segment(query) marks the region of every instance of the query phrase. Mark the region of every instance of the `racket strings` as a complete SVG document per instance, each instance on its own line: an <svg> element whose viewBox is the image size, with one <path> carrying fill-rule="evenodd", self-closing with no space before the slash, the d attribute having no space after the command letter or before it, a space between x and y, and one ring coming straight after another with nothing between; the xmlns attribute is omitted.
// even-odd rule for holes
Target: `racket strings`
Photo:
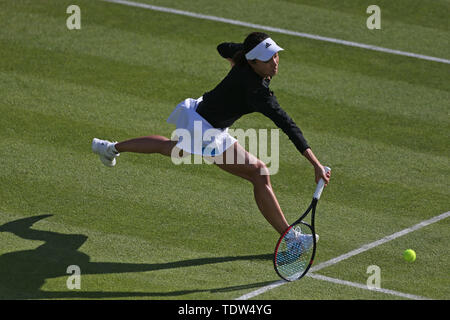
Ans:
<svg viewBox="0 0 450 320"><path fill-rule="evenodd" d="M293 228L289 231L291 234L282 238L278 248L275 260L275 266L280 276L287 280L295 280L302 276L309 264L312 256L313 246L314 247L312 230L307 225L299 224L292 227ZM297 236L292 237L293 233Z"/></svg>

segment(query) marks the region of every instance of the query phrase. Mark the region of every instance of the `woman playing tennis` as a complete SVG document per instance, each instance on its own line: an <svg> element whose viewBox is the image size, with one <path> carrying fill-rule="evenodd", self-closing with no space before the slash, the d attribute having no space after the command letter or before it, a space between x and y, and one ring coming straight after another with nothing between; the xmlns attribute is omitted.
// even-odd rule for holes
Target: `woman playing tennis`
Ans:
<svg viewBox="0 0 450 320"><path fill-rule="evenodd" d="M191 133L191 139L170 139L158 135L154 135L118 142L94 139L91 147L105 165L113 167L116 163L116 157L125 152L148 153L158 153L166 156L199 154L210 159L222 159L214 162L220 169L252 182L255 200L261 213L278 233L282 234L289 226L281 209L271 185L268 169L265 164L247 151L228 132L228 128L243 115L258 111L272 120L290 139L298 150L314 167L316 184L322 177L328 185L331 173L325 173L324 168L311 150L300 129L279 105L275 96L269 88L270 81L278 73L279 57L278 52L283 50L266 33L254 32L247 36L243 44L225 43L218 46L219 54L231 62L232 68L225 78L213 89L198 99L188 99L178 104L167 121L176 125L178 130ZM215 129L217 133L208 141L194 141L197 121L201 123L203 129Z"/></svg>

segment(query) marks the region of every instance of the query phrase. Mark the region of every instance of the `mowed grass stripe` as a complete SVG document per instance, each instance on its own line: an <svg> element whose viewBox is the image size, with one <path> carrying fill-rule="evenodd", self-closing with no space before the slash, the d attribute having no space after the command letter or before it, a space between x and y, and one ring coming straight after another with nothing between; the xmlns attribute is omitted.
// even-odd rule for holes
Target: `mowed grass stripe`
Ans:
<svg viewBox="0 0 450 320"><path fill-rule="evenodd" d="M348 40L418 53L427 52L432 55L444 58L449 55L445 45L448 26L444 12L448 11L450 5L441 0L432 4L409 0L404 0L393 3L389 1L382 1L377 4L382 9L382 30L369 30L366 25L366 21L369 15L365 11L372 3L367 0L360 0L349 3L331 3L324 1L315 3L300 1L289 1L264 0L256 2L246 1L231 4L224 2L201 0L193 2L186 0L140 0L136 3L149 4L203 14L274 27ZM423 24L425 17L431 17L427 23ZM436 8L441 8L442 12Z"/></svg>
<svg viewBox="0 0 450 320"><path fill-rule="evenodd" d="M446 21L446 16L445 12L448 8L448 3L444 0L435 1L433 4L427 3L417 0L400 0L393 3L388 0L382 0L378 2L378 6L383 9L383 18L411 25L440 30L444 31L448 31L449 27ZM332 11L345 13L353 15L357 15L364 19L367 19L367 13L360 8L367 8L369 1L365 0L360 0L344 2L330 2L326 0L284 0L284 2L291 3L297 3L301 6L308 6L315 7Z"/></svg>
<svg viewBox="0 0 450 320"><path fill-rule="evenodd" d="M211 43L218 43L225 39L216 32L205 33L205 26L214 26L213 30L222 29L227 35L227 39L233 40L237 35L241 40L244 36L247 28L242 28L167 14L119 6L113 7L105 14L98 16L92 13L86 17L85 28L76 32L70 32L59 23L61 14L56 10L49 10L45 8L33 9L31 15L22 14L30 20L30 26L44 19L49 20L49 25L43 30L53 33L57 32L57 37L47 41L67 49L100 52L105 55L112 54L132 61L136 57L140 57L144 61L151 61L151 49L163 42L166 54L174 52L173 48L182 49L194 55L199 52L207 51L216 54ZM418 61L390 55L334 45L305 39L299 39L279 34L280 42L287 41L290 45L282 55L290 56L294 54L309 64L324 64L336 69L356 72L367 75L378 75L383 78L395 77L393 79L402 80L420 85L449 90L448 83L443 82L447 69L443 65L424 61ZM98 35L100 31L106 40L96 46L86 37ZM197 31L190 34L189 41L180 36L184 27ZM113 39L120 36L119 30L126 33L125 42L114 43ZM89 9L101 11L101 3L91 2ZM162 59L158 62L165 65L169 64L167 59ZM31 11L32 5L21 9ZM36 30L28 30L27 33L36 34ZM209 68L203 68L202 73L209 72ZM409 63L414 63L415 68L409 68ZM166 41L174 41L175 47ZM325 58L334 55L336 59ZM327 52L318 56L317 52ZM174 55L175 59L182 58ZM42 35L42 29L38 34Z"/></svg>
<svg viewBox="0 0 450 320"><path fill-rule="evenodd" d="M166 117L171 111L174 105L170 100L157 99L148 100L134 97L124 93L105 94L101 89L87 85L81 85L38 77L13 73L4 73L1 77L3 81L15 89L6 92L5 102L13 110L28 111L11 116L18 117L23 117L23 121L33 122L27 115L27 112L44 113L56 117L62 117L67 120L65 125L72 121L77 122L90 123L92 127L89 131L101 133L106 130L108 135L112 134L122 137L131 134L141 134L154 130L170 136L173 127L165 122ZM352 134L347 137L344 133L350 131L324 133L319 127L312 125L301 114L293 117L298 118L300 123L305 125L306 131L316 143L318 147L326 143L324 150L334 147L330 140L336 135L340 137L335 142L345 139L343 144L351 148L361 143L367 143L367 150L384 148L383 152L405 154L408 167L413 166L417 162L418 167L425 165L430 169L431 164L427 162L429 154L422 150L411 152L402 147L398 147L394 144L390 150L390 140L372 142L370 133L365 134L370 138L364 139ZM243 128L249 128L254 124L257 129L275 126L263 116L255 114L242 119L240 123ZM296 151L282 133L281 138L285 146L280 155L284 161L297 162ZM307 103L296 103L302 108L294 108L292 103L287 103L289 109L295 114L299 111L303 113L303 108ZM442 157L435 156L436 168L442 167L446 159L444 154ZM309 103L315 109L321 104L327 107L325 102L318 100ZM306 117L311 117L318 122L321 118L310 112ZM121 108L122 104L128 103L132 99L131 108ZM284 100L295 102L288 94L284 94ZM403 155L397 155L391 165L400 160ZM370 153L364 152L366 160L370 160ZM374 120L371 124L381 126L384 122L378 123ZM385 157L382 162L389 161L393 156ZM33 94L23 95L24 89ZM411 119L405 118L404 123L409 123ZM96 97L94 101L90 99L91 95ZM92 104L96 104L96 109L92 108ZM445 140L439 139L439 141L445 144ZM372 170L377 170L378 166L374 166ZM338 157L346 155L341 152ZM381 156L375 155L373 160ZM356 150L350 152L355 155ZM87 93L82 96L78 93ZM423 122L429 127L429 123ZM65 93L60 95L54 93ZM38 96L43 93L43 97Z"/></svg>
<svg viewBox="0 0 450 320"><path fill-rule="evenodd" d="M73 120L73 115L66 116L62 113L58 114L52 113L48 115L44 113L23 109L19 107L12 112L8 110L3 110L4 122L2 127L4 136L13 138L20 134L21 139L36 143L58 145L63 148L68 148L73 151L82 152L89 151L90 138L87 134L101 131L120 136L128 136L126 129L115 128L113 123L109 126L98 127L94 122L87 123ZM413 161L408 170L402 169L399 175L390 170L384 173L377 164L377 160L389 161L389 159L383 160L375 154L372 158L374 166L357 170L361 172L368 171L371 175L363 174L365 182L359 184L358 193L364 194L364 185L368 182L369 187L373 181L386 191L375 195L392 194L388 191L391 187L394 194L409 194L412 189L418 192L425 192L424 187L429 190L429 195L435 194L438 196L446 193L442 191L436 191L436 180L431 180L427 186L421 179L415 180L407 176L413 174L411 168L418 159L417 155L412 155ZM363 141L357 141L358 149L363 154L369 153L377 147L382 155L400 151L396 147L378 146L373 143L366 143L366 149L362 148ZM425 170L418 163L415 175ZM289 149L289 141L283 137L283 146ZM282 153L281 158L282 164L290 159ZM436 174L441 170L439 166L435 170ZM68 134L72 136L71 140L66 139ZM427 158L423 156L422 163L426 162ZM445 165L445 157L440 161ZM392 181L392 177L397 177L397 181ZM299 178L305 176L295 176L294 180ZM355 175L354 180L362 177ZM338 138L335 143L342 143ZM429 172L434 169L430 168L425 171ZM363 158L366 162L371 159ZM396 166L395 162L389 166ZM17 113L18 109L24 112ZM441 186L446 186L444 181ZM341 166L337 166L339 172ZM404 205L400 201L399 206ZM359 159L354 156L354 160ZM169 163L170 159L165 159Z"/></svg>
<svg viewBox="0 0 450 320"><path fill-rule="evenodd" d="M399 64L397 62L405 61L405 59L393 60L383 60L379 61L379 57L372 53L366 57L366 63L355 64L355 61L349 60L349 54L354 51L347 48L342 52L342 48L336 48L328 45L329 49L341 50L342 59L338 59L339 63L319 55L318 59L316 52L307 41L301 42L301 45L291 39L291 44L292 48L288 51L282 53L287 55L285 63L287 64L293 53L298 52L295 56L295 60L306 62L305 66L309 65L314 66L319 62L333 62L323 67L341 70L345 67L347 71L350 70L357 74L373 77L378 74L382 75L379 81L387 79L393 75L399 76L393 79L407 82L411 81L420 86L429 86L435 88L442 87L442 89L448 91L449 89L448 83L444 81L447 69L437 66L433 73L427 68L433 68L434 64L424 63L420 63L411 68L407 65L400 63L400 67L397 72L395 69ZM103 47L97 49L92 49L93 45L86 45L92 43L88 40L79 42L77 38L73 39L74 43L78 43L76 46L69 40L73 38L67 36L67 32L61 32L61 36L57 37L58 41L54 41L65 50L80 51L86 52L88 49L95 54L105 55L107 56L111 55L111 51L117 55L128 61L136 61L136 57L151 59L152 53L156 53L154 58L159 58L161 54L160 50L156 51L151 51L147 54L143 54L141 50L136 50L136 43L143 45L144 41L151 42L149 38L156 37L155 42L158 43L161 38L157 34L138 36L134 33L125 32L126 38L131 38L126 45L121 44L122 48L131 47L130 52L131 54L127 54L126 51L119 50L115 47L108 47L108 51ZM211 66L223 64L217 63L217 54L210 43L197 46L205 49L209 48L208 62ZM295 69L295 64L286 66L297 76L301 76L303 69L302 64ZM167 52L173 52L179 45L172 46L167 42L163 45L167 46ZM167 59L158 59L159 63L166 67L168 66ZM112 36L106 36L108 43L121 34L119 33ZM195 46L187 44L182 47L189 47L188 51L195 50ZM205 72L209 72L209 68L203 68L199 76L203 75ZM95 31L105 33L104 27ZM354 58L361 58L361 51ZM377 88L376 81L370 87ZM147 44L142 48L150 48L151 46ZM87 34L83 34L83 38L89 37L86 30ZM53 31L57 25L53 25L53 28L48 28ZM391 59L396 59L396 57L387 57ZM295 73L296 69L301 72ZM315 72L322 75L322 72ZM385 57L385 55L380 55L380 57ZM188 65L184 67L190 68ZM194 66L191 70L195 70ZM173 61L178 63L178 60ZM323 71L327 69L320 69ZM286 39L290 39L288 36ZM307 47L305 50L305 44ZM333 52L335 55L337 52ZM431 78L429 75L433 75ZM277 79L279 82L281 79ZM315 67L313 70L316 71Z"/></svg>
<svg viewBox="0 0 450 320"><path fill-rule="evenodd" d="M424 70L423 74L419 75L415 82L407 81L406 77L416 77L406 68L400 71L403 75L397 78L391 78L389 68L393 62L388 60L378 61L380 65L374 66L371 71L363 68L342 70L338 65L331 65L332 59L326 56L322 57L324 61L330 62L330 65L318 65L312 60L305 60L300 54L283 57L280 70L281 74L272 85L278 90L289 93L286 98L298 95L307 97L332 104L345 104L371 111L384 112L397 116L403 116L407 118L428 120L440 122L445 122L442 116L447 110L447 103L450 93L450 85L446 82L443 72L440 79L442 88L438 88L430 83L430 74ZM379 71L383 71L383 76L379 75ZM288 70L289 78L285 76ZM414 63L410 67L417 67ZM293 78L297 81L288 81ZM424 80L422 82L416 81L420 79Z"/></svg>
<svg viewBox="0 0 450 320"><path fill-rule="evenodd" d="M400 146L407 146L417 151L430 152L440 154L445 154L447 150L447 144L441 138L443 132L448 131L446 123L440 124L422 123L425 121L408 119L407 126L404 117L394 116L385 112L374 113L373 111L365 111L358 108L350 109L348 105L338 106L327 103L321 106L313 116L314 120L325 114L333 118L334 124L333 129L342 134L362 134L365 139L377 139L384 141L388 140L393 144ZM138 85L137 79L143 79L149 74L160 80L153 70L144 70L138 66L123 65L121 70L118 63L114 63L114 71L107 68L110 64L95 57L89 56L90 60L95 62L96 68L100 69L94 74L86 72L88 67L83 62L83 56L62 54L56 55L53 52L51 60L56 64L48 64L43 61L43 68L40 68L39 73L47 73L53 77L59 77L67 80L67 74L81 74L82 78L76 77L77 83L88 83L105 86L117 86L118 90L136 94L151 94ZM26 72L30 72L29 67L39 65L25 58L29 65L22 60L20 64L4 66L5 69L12 69L19 70L19 66ZM128 78L121 78L121 82L111 81L121 74L127 74ZM36 49L31 49L29 55L35 57L40 55ZM74 70L69 69L68 60L72 63ZM63 70L56 67L63 64L67 67ZM161 94L170 93L166 90L162 90ZM159 82L159 86L166 87L170 84L164 85ZM174 72L173 77L179 77L178 73ZM309 123L308 117L303 122ZM19 52L24 52L22 47ZM105 68L99 68L102 64ZM99 80L98 74L102 75ZM323 128L328 130L329 126ZM42 56L46 55L41 51ZM47 72L44 71L47 66ZM433 143L429 143L430 139Z"/></svg>

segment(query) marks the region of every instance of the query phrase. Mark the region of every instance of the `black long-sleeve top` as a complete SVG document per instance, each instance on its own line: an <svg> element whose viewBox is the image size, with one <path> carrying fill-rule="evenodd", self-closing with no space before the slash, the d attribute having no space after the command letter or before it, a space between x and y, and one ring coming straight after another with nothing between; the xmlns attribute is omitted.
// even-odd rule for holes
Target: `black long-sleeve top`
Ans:
<svg viewBox="0 0 450 320"><path fill-rule="evenodd" d="M273 92L269 88L270 80L261 78L248 64L241 66L235 65L225 78L212 90L203 94L203 100L197 108L197 112L214 127L219 128L225 128L230 126L238 119L244 115L254 112L260 112L272 120L289 138L302 154L309 146L301 131L295 123L289 116L280 106Z"/></svg>

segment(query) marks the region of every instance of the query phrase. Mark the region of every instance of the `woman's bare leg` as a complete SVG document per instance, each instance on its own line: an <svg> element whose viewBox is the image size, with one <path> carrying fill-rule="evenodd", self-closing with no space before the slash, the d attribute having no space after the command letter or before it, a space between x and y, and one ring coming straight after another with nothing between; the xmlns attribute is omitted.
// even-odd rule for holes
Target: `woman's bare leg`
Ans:
<svg viewBox="0 0 450 320"><path fill-rule="evenodd" d="M281 234L287 229L289 225L286 220L271 186L269 173L267 168L264 163L248 152L236 142L236 143L222 154L223 164L216 163L216 165L225 171L248 180L253 184L255 200L259 209L268 222ZM162 136L152 135L128 140L117 143L115 147L118 152L157 153L168 156L172 156L172 149L176 146L177 142Z"/></svg>
<svg viewBox="0 0 450 320"><path fill-rule="evenodd" d="M236 142L233 146L226 150L222 155L220 163L216 163L216 165L225 171L248 180L253 184L255 200L259 209L268 222L271 224L278 233L282 234L289 226L281 209L272 188L270 181L270 176L267 168L265 164L247 151ZM231 151L235 154L232 156L228 155Z"/></svg>
<svg viewBox="0 0 450 320"><path fill-rule="evenodd" d="M177 141L173 141L165 137L156 135L136 138L120 142L115 145L116 150L120 153L124 152L147 153L157 153L168 156L171 156L172 150L177 143Z"/></svg>

